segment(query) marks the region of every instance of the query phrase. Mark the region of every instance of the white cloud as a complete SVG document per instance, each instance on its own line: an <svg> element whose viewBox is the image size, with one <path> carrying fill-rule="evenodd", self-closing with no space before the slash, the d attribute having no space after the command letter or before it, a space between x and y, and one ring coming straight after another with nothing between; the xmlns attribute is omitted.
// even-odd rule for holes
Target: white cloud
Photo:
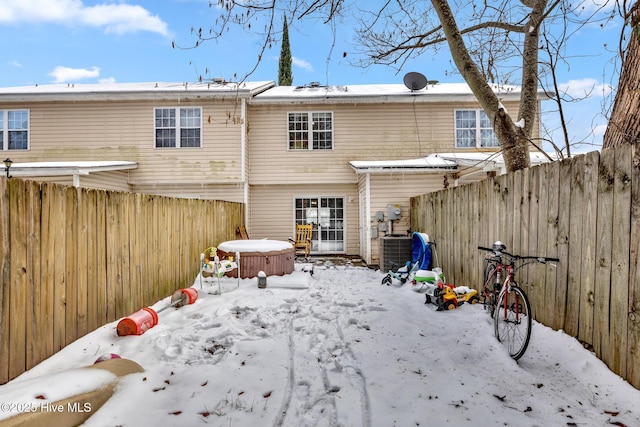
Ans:
<svg viewBox="0 0 640 427"><path fill-rule="evenodd" d="M10 61L9 64L10 65L14 67L23 67L21 66L23 65L16 60L12 60L14 61Z"/></svg>
<svg viewBox="0 0 640 427"><path fill-rule="evenodd" d="M110 78L99 79L98 82L102 84L111 84L116 83L116 79L113 77L108 77Z"/></svg>
<svg viewBox="0 0 640 427"><path fill-rule="evenodd" d="M616 5L616 0L587 0L578 4L583 10L588 13L592 13L596 11L601 9L605 12L611 11Z"/></svg>
<svg viewBox="0 0 640 427"><path fill-rule="evenodd" d="M55 83L62 83L84 79L91 78L95 78L99 76L100 70L98 67L92 67L91 69L79 68L72 68L61 66L57 66L49 75L55 77Z"/></svg>
<svg viewBox="0 0 640 427"><path fill-rule="evenodd" d="M292 65L297 66L295 67L301 68L307 71L312 72L314 71L313 66L308 62L304 60L294 57L292 57Z"/></svg>
<svg viewBox="0 0 640 427"><path fill-rule="evenodd" d="M600 125L596 125L593 129L594 135L599 136L604 136L605 133L608 126L607 124L598 124Z"/></svg>
<svg viewBox="0 0 640 427"><path fill-rule="evenodd" d="M79 14L85 24L98 27L104 27L107 32L113 32L120 34L130 32L143 31L156 32L166 36L170 35L166 23L159 18L140 6L123 4L104 4L91 7L82 8Z"/></svg>
<svg viewBox="0 0 640 427"><path fill-rule="evenodd" d="M590 78L585 78L580 80L570 80L565 83L560 83L559 88L560 92L575 98L598 97L606 96L612 92L612 88L609 84L599 83L596 79Z"/></svg>
<svg viewBox="0 0 640 427"><path fill-rule="evenodd" d="M0 22L12 23L27 22L45 22L72 25L81 25L102 28L107 32L112 32L120 34L129 32L146 31L158 33L164 36L170 36L167 24L157 16L140 6L121 3L105 3L93 6L85 6L81 0L3 0L0 4Z"/></svg>

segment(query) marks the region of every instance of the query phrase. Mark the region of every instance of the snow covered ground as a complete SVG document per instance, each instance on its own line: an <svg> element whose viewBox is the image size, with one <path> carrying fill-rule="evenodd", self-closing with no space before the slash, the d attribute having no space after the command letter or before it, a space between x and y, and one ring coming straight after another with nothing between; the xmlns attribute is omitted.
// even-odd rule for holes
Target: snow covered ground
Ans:
<svg viewBox="0 0 640 427"><path fill-rule="evenodd" d="M195 304L161 311L158 325L139 336L116 336L116 321L88 334L0 389L0 402L26 398L18 392L22 381L41 377L31 382L31 396L42 395L38 386L70 369L90 365L103 353L115 353L138 362L146 371L124 377L110 400L90 417L85 426L346 426L604 426L640 426L640 392L609 371L604 364L572 338L535 323L528 352L517 363L508 356L504 347L494 339L491 319L481 305L465 305L453 311L436 311L435 305L424 305L424 296L413 291L411 285L381 286L382 273L361 267L327 264L315 267L313 276L303 270L304 264L297 264L295 273L281 277L269 277L267 289L258 289L256 278L242 280L222 278L222 295L216 295L217 282L194 283L200 294ZM72 394L70 384L85 381L85 386L98 385L105 380L98 375L57 381L60 394ZM152 307L158 311L169 303L169 296Z"/></svg>

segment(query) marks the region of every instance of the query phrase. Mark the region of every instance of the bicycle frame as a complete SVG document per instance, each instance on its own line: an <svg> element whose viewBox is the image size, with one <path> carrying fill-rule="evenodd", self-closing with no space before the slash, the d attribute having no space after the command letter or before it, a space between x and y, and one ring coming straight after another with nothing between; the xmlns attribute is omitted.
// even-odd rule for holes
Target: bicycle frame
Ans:
<svg viewBox="0 0 640 427"><path fill-rule="evenodd" d="M501 250L505 247L501 244L503 248L491 249L478 246L478 249L493 253L491 257L486 258L487 262L485 269L485 279L482 291L485 307L489 309L494 321L494 333L498 340L505 343L512 358L518 360L525 352L529 342L531 331L531 310L529 301L525 292L520 288L515 280L515 272L525 265L535 262L545 263L549 261L560 261L556 258L514 255ZM506 271L506 276L501 284L501 274ZM502 257L507 257L508 261L504 262ZM515 264L520 261L519 265Z"/></svg>

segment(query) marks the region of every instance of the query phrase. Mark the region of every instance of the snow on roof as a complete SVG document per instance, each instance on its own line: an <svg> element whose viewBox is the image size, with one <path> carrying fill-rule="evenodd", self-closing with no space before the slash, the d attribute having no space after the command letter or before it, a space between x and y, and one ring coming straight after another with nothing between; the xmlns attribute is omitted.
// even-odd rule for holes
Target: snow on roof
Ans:
<svg viewBox="0 0 640 427"><path fill-rule="evenodd" d="M126 98L159 98L178 95L184 96L223 95L252 95L276 85L274 81L241 82L243 83L226 82L222 80L190 83L186 82L154 82L120 83L72 84L51 84L0 88L0 100L4 101L16 99L21 100L25 97L31 99L41 97L48 99L73 98L80 97L84 99L107 99L111 97Z"/></svg>
<svg viewBox="0 0 640 427"><path fill-rule="evenodd" d="M53 176L76 175L85 175L96 172L134 169L138 166L137 162L131 161L53 161L51 162L24 162L20 163L16 162L11 165L10 172L13 176Z"/></svg>
<svg viewBox="0 0 640 427"><path fill-rule="evenodd" d="M366 161L350 161L349 164L358 173L387 172L398 171L407 172L440 172L443 170L454 170L460 167L475 167L485 171L502 170L504 173L505 165L503 157L500 152L460 152L456 153L444 153L432 154L426 157L416 159L400 160ZM555 153L549 153L531 152L530 155L532 165L540 164L549 162L548 156L553 160L559 159Z"/></svg>
<svg viewBox="0 0 640 427"><path fill-rule="evenodd" d="M473 166L487 170L494 170L505 167L505 162L503 156L500 152L457 152L455 153L439 153L440 157L455 162L460 166ZM530 157L531 165L536 165L550 162L549 158L554 161L559 159L556 153L544 153L537 152L530 152Z"/></svg>
<svg viewBox="0 0 640 427"><path fill-rule="evenodd" d="M449 100L453 97L472 100L476 100L475 96L466 83L433 83L420 90L411 90L402 84L377 84L330 86L323 86L316 84L304 86L277 86L258 94L252 99L251 103L267 103L291 101L292 99L309 100L331 99L332 101L360 99L378 102L382 99L387 101L402 102L411 102L415 100L428 101L444 101ZM520 87L508 85L492 85L495 92L503 99L511 98L515 100L520 97ZM540 90L539 95L542 100L546 97L546 92Z"/></svg>
<svg viewBox="0 0 640 427"><path fill-rule="evenodd" d="M0 102L21 102L25 100L58 100L63 99L98 100L121 99L133 100L140 99L162 99L180 97L225 96L232 95L253 97L252 102L260 104L309 100L315 101L324 100L351 102L355 99L365 102L412 102L416 100L423 102L432 102L449 101L454 96L456 100L475 101L475 97L466 83L432 83L420 90L411 90L402 84L378 84L327 86L316 84L301 86L276 86L274 81L237 82L227 82L221 79L192 83L186 82L142 82L136 83L50 84L0 88ZM509 85L494 85L493 90L504 100L518 100L520 95L520 87ZM548 96L545 91L538 91L541 100Z"/></svg>
<svg viewBox="0 0 640 427"><path fill-rule="evenodd" d="M429 155L431 156L416 159L400 160L385 160L363 161L349 161L350 166L358 172L371 172L376 171L385 172L393 170L400 170L405 171L414 170L423 172L426 170L441 171L444 169L449 170L457 168L457 162L445 159L436 154Z"/></svg>

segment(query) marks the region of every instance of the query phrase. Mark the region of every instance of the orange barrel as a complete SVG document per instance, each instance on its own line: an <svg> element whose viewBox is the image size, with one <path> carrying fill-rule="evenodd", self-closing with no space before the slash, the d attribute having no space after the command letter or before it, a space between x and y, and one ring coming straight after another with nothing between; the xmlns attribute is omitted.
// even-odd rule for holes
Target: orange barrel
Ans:
<svg viewBox="0 0 640 427"><path fill-rule="evenodd" d="M190 287L189 288L181 289L180 292L186 295L188 299L188 301L187 299L188 304L192 304L197 300L198 296L198 292L196 288Z"/></svg>
<svg viewBox="0 0 640 427"><path fill-rule="evenodd" d="M117 332L118 336L133 335L140 335L158 324L158 315L152 308L146 307L121 320L117 326Z"/></svg>
<svg viewBox="0 0 640 427"><path fill-rule="evenodd" d="M194 288L185 288L174 292L172 296L170 305L159 310L158 312L164 311L166 309L173 306L174 307L179 308L187 304L193 304L197 300L198 294L197 290Z"/></svg>

